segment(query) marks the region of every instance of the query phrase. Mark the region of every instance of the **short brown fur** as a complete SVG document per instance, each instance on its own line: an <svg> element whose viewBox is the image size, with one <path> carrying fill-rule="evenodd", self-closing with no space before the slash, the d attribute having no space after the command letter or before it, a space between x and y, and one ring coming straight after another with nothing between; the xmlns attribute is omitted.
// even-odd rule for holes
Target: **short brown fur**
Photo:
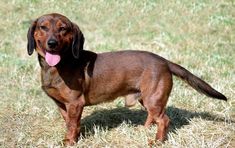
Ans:
<svg viewBox="0 0 235 148"><path fill-rule="evenodd" d="M113 100L120 96L125 96L131 94L138 94L140 103L146 108L148 115L144 126L147 127L154 123L158 125L158 130L156 134L156 140L163 141L166 137L167 129L169 125L169 118L165 113L165 109L172 87L172 74L181 78L198 91L210 97L224 100L228 100L225 96L214 89L211 86L182 67L152 53L143 51L124 51L110 52L97 54L90 51L83 50L84 39L83 35L78 26L62 15L54 13L41 16L33 22L28 32L28 54L31 55L35 48L38 54L38 57L41 68L41 74L42 88L55 102L58 106L67 126L67 133L64 142L67 145L73 145L78 139L80 132L80 124L81 116L84 106L97 104L103 102ZM55 66L49 66L45 60L45 52L55 53L61 55L61 61ZM47 44L50 39L55 39L58 43L57 47L49 48Z"/></svg>

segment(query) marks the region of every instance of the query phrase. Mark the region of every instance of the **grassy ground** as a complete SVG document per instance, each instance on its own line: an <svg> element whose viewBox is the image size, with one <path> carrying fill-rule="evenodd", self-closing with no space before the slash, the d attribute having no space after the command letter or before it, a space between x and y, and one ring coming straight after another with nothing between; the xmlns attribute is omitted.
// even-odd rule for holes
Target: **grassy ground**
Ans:
<svg viewBox="0 0 235 148"><path fill-rule="evenodd" d="M199 94L178 79L174 79L174 87L168 104L167 113L172 120L168 136L168 140L164 143L155 143L151 146L166 147L235 147L235 58L235 2L231 0L167 0L150 0L146 1L128 0L119 1L115 0L73 1L68 2L61 0L54 1L26 0L0 0L0 134L0 147L61 147L61 141L65 132L65 125L57 110L56 106L42 91L40 87L40 70L35 53L31 58L26 53L26 34L31 21L40 15L50 12L58 12L64 14L79 25L86 38L86 49L99 52L128 49L147 50L158 54L185 67L208 82L214 87L225 94L229 98L228 102L217 101ZM134 107L129 109L124 107L122 98L113 102L85 108L82 123L83 138L77 143L76 147L149 147L148 141L153 140L156 128L144 129L142 125L147 115L138 104Z"/></svg>

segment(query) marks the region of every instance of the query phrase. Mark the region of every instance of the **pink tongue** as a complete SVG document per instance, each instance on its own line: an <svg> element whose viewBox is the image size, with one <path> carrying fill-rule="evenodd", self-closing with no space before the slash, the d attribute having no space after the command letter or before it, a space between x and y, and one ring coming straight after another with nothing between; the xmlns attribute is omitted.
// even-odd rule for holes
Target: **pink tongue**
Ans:
<svg viewBox="0 0 235 148"><path fill-rule="evenodd" d="M60 59L61 59L59 55L53 54L49 54L51 53L46 52L45 58L47 63L48 63L49 66L54 66L59 63Z"/></svg>

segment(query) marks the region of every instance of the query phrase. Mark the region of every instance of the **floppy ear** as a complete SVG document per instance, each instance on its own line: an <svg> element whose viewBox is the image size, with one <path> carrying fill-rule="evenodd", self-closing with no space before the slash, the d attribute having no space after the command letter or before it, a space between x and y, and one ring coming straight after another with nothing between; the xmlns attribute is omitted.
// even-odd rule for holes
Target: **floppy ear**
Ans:
<svg viewBox="0 0 235 148"><path fill-rule="evenodd" d="M32 54L35 48L36 43L35 42L34 37L34 33L36 26L37 20L35 20L31 25L28 31L27 38L28 42L27 45L27 50L29 55L33 55Z"/></svg>
<svg viewBox="0 0 235 148"><path fill-rule="evenodd" d="M74 32L73 36L72 49L72 53L74 57L74 58L78 59L79 57L80 50L81 51L83 50L84 40L85 40L83 34L77 25L73 23L73 32Z"/></svg>

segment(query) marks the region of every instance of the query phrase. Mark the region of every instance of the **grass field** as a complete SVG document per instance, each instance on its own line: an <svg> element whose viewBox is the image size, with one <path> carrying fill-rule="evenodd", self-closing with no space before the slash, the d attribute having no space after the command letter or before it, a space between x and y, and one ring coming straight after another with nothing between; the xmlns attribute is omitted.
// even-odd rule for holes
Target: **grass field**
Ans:
<svg viewBox="0 0 235 148"><path fill-rule="evenodd" d="M0 147L62 147L62 141L65 131L65 125L54 103L42 91L40 85L40 68L35 54L29 58L26 51L26 34L32 20L45 13L54 12L62 13L79 25L86 37L85 48L97 52L131 49L151 51L183 66L206 81L229 98L228 102L214 100L198 93L179 79L174 78L174 87L167 106L167 113L171 119L170 130L168 134L168 140L164 143L154 143L148 146L148 141L154 139L156 127L154 126L149 129L144 129L143 124L146 117L146 112L142 110L139 104L131 108L124 108L124 99L120 98L111 103L102 104L85 108L82 119L82 130L83 136L75 147L132 147L180 147L202 148L209 147L235 147L235 27L235 0L150 0L146 1L134 0L97 0L89 1L85 0L77 1L51 0L47 1L33 0L0 0L0 135Z"/></svg>

